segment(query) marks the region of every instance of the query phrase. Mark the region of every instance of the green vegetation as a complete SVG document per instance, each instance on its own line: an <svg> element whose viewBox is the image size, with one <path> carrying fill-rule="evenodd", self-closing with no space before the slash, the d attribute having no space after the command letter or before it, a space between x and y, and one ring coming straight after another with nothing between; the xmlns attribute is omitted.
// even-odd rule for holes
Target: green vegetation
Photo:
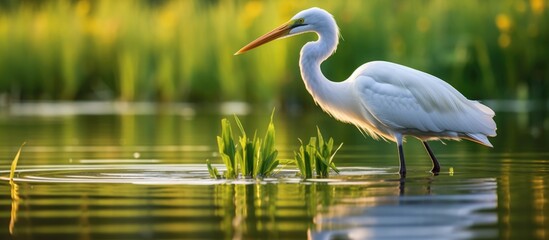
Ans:
<svg viewBox="0 0 549 240"><path fill-rule="evenodd" d="M256 102L287 99L307 104L313 104L303 90L297 65L298 52L303 43L314 38L312 34L290 40L279 41L239 57L232 56L234 52L256 37L286 21L300 10L314 6L325 8L332 13L337 20L344 38L336 54L322 66L328 78L338 81L346 78L360 64L373 60L388 60L411 66L438 76L452 84L470 98L477 99L496 98L547 99L549 94L549 59L548 55L549 23L548 4L541 0L461 1L200 1L90 1L86 0L66 1L27 1L7 0L0 3L0 94L15 100L42 99L115 99L133 101L144 100L210 102L237 100Z"/></svg>
<svg viewBox="0 0 549 240"><path fill-rule="evenodd" d="M252 178L269 176L279 164L279 160L277 159L278 151L274 148L275 140L275 128L273 122L274 110L265 135L263 139L257 137L257 133L254 133L253 139L249 139L240 120L235 115L235 121L237 124L241 134L239 138L238 144L235 143L232 131L231 123L226 119L222 119L221 124L222 128L221 135L217 137L219 153L226 168L224 175L225 178L234 179L240 176L248 178ZM221 176L216 168L212 166L210 161L206 160L209 173L212 178L220 178Z"/></svg>
<svg viewBox="0 0 549 240"><path fill-rule="evenodd" d="M279 162L277 159L278 151L274 149L275 141L275 130L273 122L274 110L265 135L263 139L258 138L255 132L252 141L248 138L242 124L236 116L235 120L241 132L241 135L239 139L240 145L239 154L236 154L237 162L239 162L242 176L251 177L263 177L269 175L278 166Z"/></svg>
<svg viewBox="0 0 549 240"><path fill-rule="evenodd" d="M317 137L311 137L309 142L305 147L299 138L301 145L298 152L294 152L296 164L303 178L314 178L313 171L314 169L317 176L323 178L328 177L330 168L339 174L339 171L334 164L333 159L338 150L342 147L343 143L342 143L334 150L334 141L331 137L326 143L319 129L317 126Z"/></svg>
<svg viewBox="0 0 549 240"><path fill-rule="evenodd" d="M211 178L213 178L217 179L221 178L221 174L219 174L219 172L216 168L211 165L211 162L208 158L206 161L208 171Z"/></svg>
<svg viewBox="0 0 549 240"><path fill-rule="evenodd" d="M236 145L233 137L231 123L226 119L222 119L221 122L222 129L221 132L221 136L217 136L217 141L218 145L219 153L226 167L225 176L227 178L236 178L238 175L238 168L236 158L237 160L236 153L237 155Z"/></svg>
<svg viewBox="0 0 549 240"><path fill-rule="evenodd" d="M241 133L237 144L233 136L231 123L226 119L221 119L221 136L217 136L218 150L221 158L226 168L226 170L222 176L209 160L205 160L210 177L218 179L223 177L229 179L235 179L239 177L252 178L265 177L271 175L280 162L277 158L278 152L275 148L275 128L273 122L274 111L273 111L264 139L257 137L257 132L254 133L253 138L249 139L241 122L235 115L235 121ZM304 147L300 138L301 145L298 152L294 152L295 156L295 163L299 170L302 177L306 179L316 177L324 178L329 177L330 168L337 173L339 172L334 163L333 159L338 150L342 147L343 142L334 150L334 140L331 138L326 142L317 126L317 137L311 137L309 143Z"/></svg>

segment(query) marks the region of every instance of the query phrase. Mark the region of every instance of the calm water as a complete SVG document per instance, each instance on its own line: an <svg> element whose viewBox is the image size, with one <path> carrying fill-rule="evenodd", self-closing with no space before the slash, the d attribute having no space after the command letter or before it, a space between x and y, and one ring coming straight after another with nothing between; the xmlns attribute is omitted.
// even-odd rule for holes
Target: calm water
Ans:
<svg viewBox="0 0 549 240"><path fill-rule="evenodd" d="M210 180L204 162L208 158L217 163L215 137L219 132L219 120L236 112L248 130L258 129L260 134L264 132L271 109L235 104L209 106L88 103L78 105L64 104L15 104L0 111L0 150L1 158L0 239L334 239L471 239L549 239L549 122L546 109L518 102L489 102L497 111L498 137L490 139L496 148L490 149L468 142L431 143L442 165L442 173L436 177L429 174L430 160L418 141L410 138L405 146L409 173L406 179L399 179L396 147L393 143L377 142L363 136L353 127L332 120L318 109L299 114L277 113L275 119L278 146L282 158L291 158L300 138L305 139L315 134L315 125L344 145L335 160L342 172L329 178L305 181L295 177L296 167L287 165L271 178L261 180ZM9 165L22 141L26 142L19 163L15 187L8 184Z"/></svg>

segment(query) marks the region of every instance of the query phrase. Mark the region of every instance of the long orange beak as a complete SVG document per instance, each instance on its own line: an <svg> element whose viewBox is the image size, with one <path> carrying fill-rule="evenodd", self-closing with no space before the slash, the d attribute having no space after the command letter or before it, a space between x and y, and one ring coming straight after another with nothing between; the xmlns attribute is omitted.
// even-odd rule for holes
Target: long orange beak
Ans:
<svg viewBox="0 0 549 240"><path fill-rule="evenodd" d="M278 39L278 38L286 36L290 31L292 27L292 22L288 22L261 36L255 40L251 42L236 52L234 55L238 55L253 49L271 41Z"/></svg>

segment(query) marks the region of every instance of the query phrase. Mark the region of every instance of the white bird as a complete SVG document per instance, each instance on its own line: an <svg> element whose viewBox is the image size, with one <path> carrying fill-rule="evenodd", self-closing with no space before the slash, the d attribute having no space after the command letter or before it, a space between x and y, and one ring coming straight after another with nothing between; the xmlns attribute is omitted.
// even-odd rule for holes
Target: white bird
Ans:
<svg viewBox="0 0 549 240"><path fill-rule="evenodd" d="M310 8L297 13L291 20L258 38L242 48L235 55L240 54L276 39L314 31L318 36L318 40L306 43L301 50L299 65L306 88L318 105L326 112L338 120L355 125L363 132L375 139L383 138L397 143L400 165L399 173L405 177L406 171L405 161L402 145L405 136L413 136L422 142L430 157L433 165L431 172L437 174L440 170L440 164L426 141L448 139L454 140L467 139L486 146L493 147L487 137L496 137L496 125L493 119L495 111L476 101L469 100L449 84L434 76L399 64L382 61L369 62L359 67L347 80L340 82L332 82L323 75L320 64L335 52L339 38L339 29L332 15L321 8Z"/></svg>

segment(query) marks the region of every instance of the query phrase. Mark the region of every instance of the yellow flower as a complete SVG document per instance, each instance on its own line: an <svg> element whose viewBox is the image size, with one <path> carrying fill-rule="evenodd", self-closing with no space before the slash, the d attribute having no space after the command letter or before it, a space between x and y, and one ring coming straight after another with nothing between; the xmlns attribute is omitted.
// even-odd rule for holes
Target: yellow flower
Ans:
<svg viewBox="0 0 549 240"><path fill-rule="evenodd" d="M249 1L251 2L247 2L244 8L244 10L243 21L246 27L252 26L251 25L251 23L261 14L263 10L263 6L262 2L258 1Z"/></svg>
<svg viewBox="0 0 549 240"><path fill-rule="evenodd" d="M507 32L510 30L512 23L510 17L505 14L498 14L496 18L496 25L501 32Z"/></svg>
<svg viewBox="0 0 549 240"><path fill-rule="evenodd" d="M543 13L545 6L545 1L543 0L530 0L530 4L532 11L535 15L539 15Z"/></svg>
<svg viewBox="0 0 549 240"><path fill-rule="evenodd" d="M90 5L89 1L85 0L81 0L83 1L79 1L76 5L75 10L78 16L86 16L90 11Z"/></svg>

